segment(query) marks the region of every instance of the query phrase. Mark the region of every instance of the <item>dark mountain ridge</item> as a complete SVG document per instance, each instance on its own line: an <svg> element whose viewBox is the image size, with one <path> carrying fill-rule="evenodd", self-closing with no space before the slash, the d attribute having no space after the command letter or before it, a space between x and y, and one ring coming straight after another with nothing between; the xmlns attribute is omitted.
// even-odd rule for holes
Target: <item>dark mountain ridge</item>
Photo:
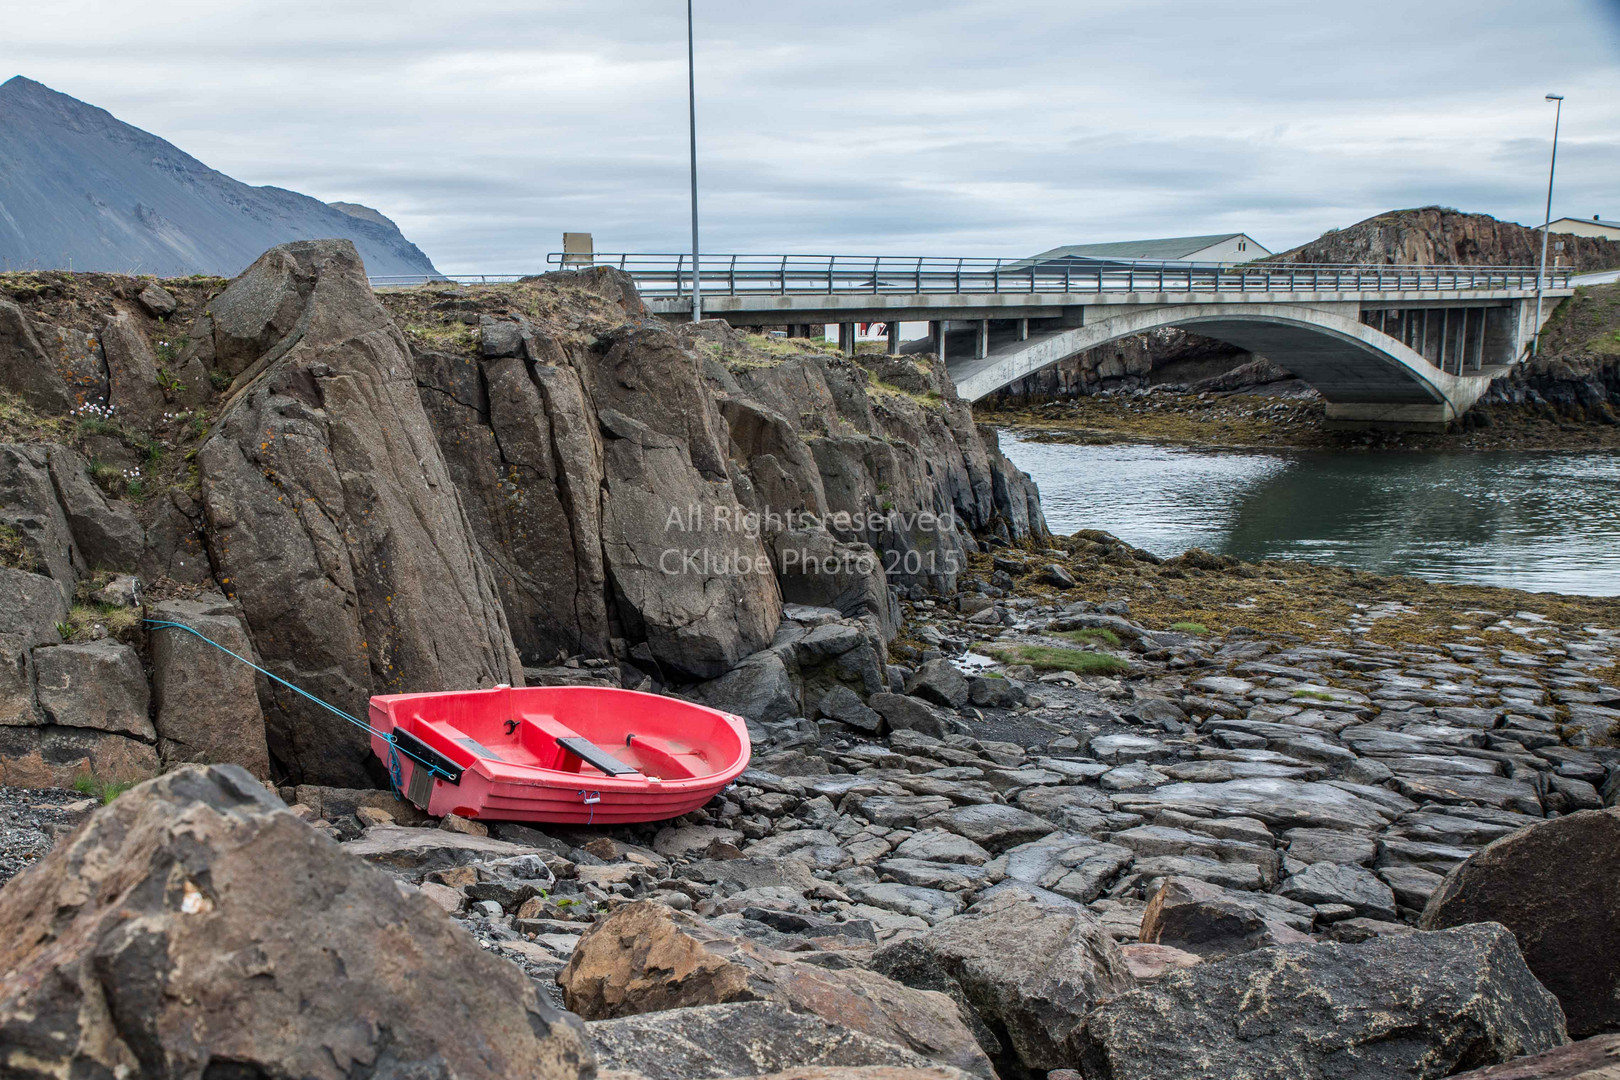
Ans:
<svg viewBox="0 0 1620 1080"><path fill-rule="evenodd" d="M298 239L343 238L353 240L371 275L437 274L432 262L381 213L354 203L331 204L279 187L246 185L209 167L161 138L118 120L108 112L18 75L0 85L0 270L65 269L179 276L198 273L234 277L269 247Z"/></svg>

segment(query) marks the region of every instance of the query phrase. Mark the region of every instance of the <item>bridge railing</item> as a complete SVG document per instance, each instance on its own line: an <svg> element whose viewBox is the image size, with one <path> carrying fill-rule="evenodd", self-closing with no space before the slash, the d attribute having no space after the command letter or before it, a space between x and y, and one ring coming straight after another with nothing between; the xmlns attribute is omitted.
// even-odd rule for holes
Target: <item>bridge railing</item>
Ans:
<svg viewBox="0 0 1620 1080"><path fill-rule="evenodd" d="M1538 270L1532 266L1386 266L1266 263L1240 264L1165 262L1102 263L1077 260L1051 260L872 256L712 254L700 258L702 293L729 296L967 293L972 294L1163 292L1194 293L1262 292L1267 293L1440 291L1534 289ZM547 256L549 267L575 269L593 265L612 267L631 274L644 298L677 298L691 293L693 263L689 254L615 253L587 257L554 253ZM373 286L410 285L449 280L465 284L487 284L516 281L525 274L477 274L440 277L373 277ZM1548 269L1545 287L1566 288L1572 272L1567 269Z"/></svg>

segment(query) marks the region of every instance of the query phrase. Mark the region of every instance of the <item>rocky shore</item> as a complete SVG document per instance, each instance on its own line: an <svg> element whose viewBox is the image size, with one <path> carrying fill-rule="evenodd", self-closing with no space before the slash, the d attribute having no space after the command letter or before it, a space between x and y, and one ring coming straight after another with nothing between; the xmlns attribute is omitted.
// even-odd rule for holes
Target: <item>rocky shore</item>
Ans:
<svg viewBox="0 0 1620 1080"><path fill-rule="evenodd" d="M413 918L460 926L424 963L453 969L495 956L535 992L530 1014L548 1017L548 1058L570 1076L592 1054L599 1068L671 1079L881 1066L1013 1078L1072 1068L1089 1078L1238 1076L1440 1077L1544 1051L1620 1028L1617 874L1620 783L1620 642L1614 602L1456 588L1280 564L1243 564L1197 552L1163 562L1095 532L1050 549L975 557L957 592L909 602L879 693L820 703L821 720L753 717L754 766L708 808L664 825L596 830L430 819L386 791L295 786L254 794L253 829L300 830L329 875L369 882L367 865L392 877ZM123 795L55 855L0 893L0 910L91 866L88 846L107 814L194 814L177 774ZM785 656L846 623L831 608L791 607L772 647ZM6 960L60 971L94 936ZM188 871L225 921L231 897L201 877L229 848L222 841ZM0 1031L13 1031L30 993L0 983ZM168 901L129 882L122 902L158 918ZM770 700L770 687L732 685L739 707ZM249 869L278 875L267 851ZM150 1052L178 1053L162 1036Z"/></svg>
<svg viewBox="0 0 1620 1080"><path fill-rule="evenodd" d="M1453 587L1291 563L1247 564L1195 550L1166 561L1099 531L1050 537L1034 491L928 358L842 357L709 324L673 328L647 316L621 275L563 274L491 290L436 286L374 296L348 247L321 242L275 248L232 284L12 279L0 313L0 526L0 706L0 939L0 1076L205 1077L894 1080L1201 1080L1206 1077L1343 1079L1593 1075L1620 1042L1620 601ZM191 627L358 714L370 693L494 684L588 683L685 696L745 717L753 740L751 768L706 807L673 821L607 829L431 818L392 792L358 733L178 631L141 618Z"/></svg>

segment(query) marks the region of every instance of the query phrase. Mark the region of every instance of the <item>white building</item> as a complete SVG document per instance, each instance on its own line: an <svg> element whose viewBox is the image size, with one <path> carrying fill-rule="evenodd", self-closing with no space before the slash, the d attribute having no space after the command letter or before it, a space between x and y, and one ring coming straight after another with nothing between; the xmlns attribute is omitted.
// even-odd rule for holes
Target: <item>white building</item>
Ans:
<svg viewBox="0 0 1620 1080"><path fill-rule="evenodd" d="M1604 220L1595 215L1590 220L1566 217L1554 220L1548 227L1551 234L1567 234L1620 241L1620 221Z"/></svg>
<svg viewBox="0 0 1620 1080"><path fill-rule="evenodd" d="M1270 256L1271 252L1245 233L1232 233L1063 246L1034 256L1030 261L1038 263L1067 259L1094 261L1173 261L1227 263L1239 263Z"/></svg>

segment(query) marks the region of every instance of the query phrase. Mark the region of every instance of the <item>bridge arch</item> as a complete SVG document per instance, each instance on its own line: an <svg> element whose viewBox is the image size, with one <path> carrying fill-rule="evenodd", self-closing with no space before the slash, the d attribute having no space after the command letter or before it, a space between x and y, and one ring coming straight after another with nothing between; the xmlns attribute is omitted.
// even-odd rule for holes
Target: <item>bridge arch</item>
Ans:
<svg viewBox="0 0 1620 1080"><path fill-rule="evenodd" d="M1337 311L1301 304L1201 304L1131 306L1096 322L1000 345L983 358L947 360L961 397L972 402L1069 357L1125 337L1167 327L1187 328L1271 359L1317 389L1329 405L1329 416L1365 420L1373 410L1390 419L1424 423L1446 422L1459 416L1489 387L1489 374L1452 375L1400 341Z"/></svg>

